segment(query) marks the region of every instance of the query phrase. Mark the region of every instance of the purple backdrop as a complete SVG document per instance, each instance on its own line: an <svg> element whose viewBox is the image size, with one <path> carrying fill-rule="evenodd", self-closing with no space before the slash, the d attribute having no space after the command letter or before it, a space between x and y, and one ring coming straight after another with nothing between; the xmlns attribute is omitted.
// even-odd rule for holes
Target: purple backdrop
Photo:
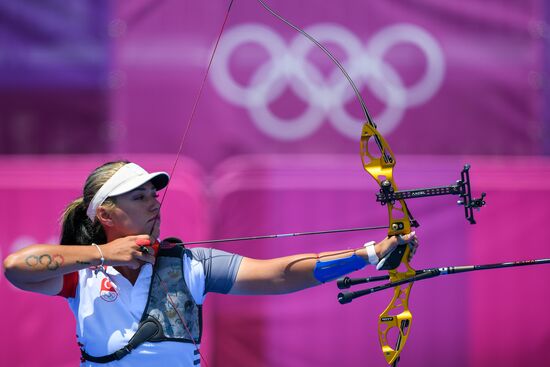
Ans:
<svg viewBox="0 0 550 367"><path fill-rule="evenodd" d="M382 132L391 138L399 153L510 155L541 154L547 136L543 136L543 89L544 14L542 1L464 1L460 3L433 1L349 1L344 4L305 0L298 9L293 1L279 1L272 5L326 43L343 62L364 94ZM184 151L209 169L228 156L246 153L353 153L363 117L344 78L320 51L306 42L298 34L271 17L253 0L235 2ZM114 69L122 82L113 91L113 123L119 134L114 150L174 152L189 115L225 12L225 4L160 2L138 21L133 20L149 2L118 3L114 19L122 29L114 40ZM153 120L158 128L146 136L142 133ZM146 145L151 137L164 143L152 148Z"/></svg>
<svg viewBox="0 0 550 367"><path fill-rule="evenodd" d="M108 93L109 58L108 9L106 0L73 2L69 4L59 0L47 0L39 2L11 0L5 0L0 3L0 153L18 154L61 153L92 153L108 151L109 136L107 127L109 102Z"/></svg>
<svg viewBox="0 0 550 367"><path fill-rule="evenodd" d="M542 0L512 1L465 0L460 3L425 0L404 2L400 1L349 0L344 4L303 0L298 9L293 1L278 1L272 5L327 44L341 60L361 90L382 132L391 138L401 154L444 154L523 155L542 154L549 143L547 111L543 103L548 80L548 46L545 16L548 8ZM102 153L106 152L171 153L176 151L228 3L135 0L131 2L88 1L68 6L62 1L50 0L37 4L8 0L0 3L0 41L5 51L0 54L0 121L1 152L10 153ZM352 153L363 117L344 78L322 53L265 12L254 0L236 0L184 151L209 170L226 157L246 153Z"/></svg>

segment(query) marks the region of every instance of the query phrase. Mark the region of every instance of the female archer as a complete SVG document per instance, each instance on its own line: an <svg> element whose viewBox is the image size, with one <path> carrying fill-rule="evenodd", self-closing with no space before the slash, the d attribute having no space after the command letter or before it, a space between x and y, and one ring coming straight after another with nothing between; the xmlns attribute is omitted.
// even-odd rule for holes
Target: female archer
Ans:
<svg viewBox="0 0 550 367"><path fill-rule="evenodd" d="M195 366L200 364L199 342L201 338L203 301L208 292L247 295L291 293L321 284L371 264L375 265L399 245L407 243L414 249L418 243L414 233L405 236L386 238L377 243L372 241L359 248L316 254L304 254L264 260L253 259L215 249L199 248L188 249L165 242L160 244L156 241L160 232L160 206L157 193L168 185L169 175L164 172L149 173L136 164L125 161L105 163L93 171L86 180L82 196L68 205L62 217L61 246L49 245L32 245L9 255L4 261L5 277L18 288L38 293L65 297L76 319L77 338L82 352L82 366Z"/></svg>

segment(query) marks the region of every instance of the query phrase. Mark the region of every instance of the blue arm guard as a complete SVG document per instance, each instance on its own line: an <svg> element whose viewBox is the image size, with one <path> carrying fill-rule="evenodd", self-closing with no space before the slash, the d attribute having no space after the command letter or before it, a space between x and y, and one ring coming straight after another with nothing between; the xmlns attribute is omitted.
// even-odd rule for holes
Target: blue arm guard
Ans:
<svg viewBox="0 0 550 367"><path fill-rule="evenodd" d="M337 259L326 261L317 261L314 270L314 277L319 281L323 283L330 281L354 271L361 269L367 265L367 262L361 257L354 253L351 257Z"/></svg>

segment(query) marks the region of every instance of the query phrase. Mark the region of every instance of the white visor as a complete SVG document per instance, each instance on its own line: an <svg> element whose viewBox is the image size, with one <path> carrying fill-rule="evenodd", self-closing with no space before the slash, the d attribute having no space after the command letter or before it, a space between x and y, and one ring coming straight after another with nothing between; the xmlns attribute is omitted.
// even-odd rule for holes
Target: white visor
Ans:
<svg viewBox="0 0 550 367"><path fill-rule="evenodd" d="M150 181L158 191L166 187L169 181L169 175L165 172L159 172L149 173L137 164L129 163L123 166L110 178L106 182L98 191L93 198L87 209L87 215L93 223L95 218L97 208L109 197L120 195L131 191Z"/></svg>

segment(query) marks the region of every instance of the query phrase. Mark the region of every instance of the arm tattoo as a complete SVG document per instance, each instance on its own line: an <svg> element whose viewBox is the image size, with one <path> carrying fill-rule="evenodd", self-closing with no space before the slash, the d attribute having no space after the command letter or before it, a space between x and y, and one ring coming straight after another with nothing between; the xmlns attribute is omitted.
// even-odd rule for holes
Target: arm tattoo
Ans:
<svg viewBox="0 0 550 367"><path fill-rule="evenodd" d="M35 268L52 270L56 270L63 265L64 261L63 255L56 254L52 256L48 254L44 254L39 256L33 255L28 256L25 260L28 267Z"/></svg>
<svg viewBox="0 0 550 367"><path fill-rule="evenodd" d="M35 267L38 263L38 257L33 255L29 256L25 259L26 264L30 267Z"/></svg>

